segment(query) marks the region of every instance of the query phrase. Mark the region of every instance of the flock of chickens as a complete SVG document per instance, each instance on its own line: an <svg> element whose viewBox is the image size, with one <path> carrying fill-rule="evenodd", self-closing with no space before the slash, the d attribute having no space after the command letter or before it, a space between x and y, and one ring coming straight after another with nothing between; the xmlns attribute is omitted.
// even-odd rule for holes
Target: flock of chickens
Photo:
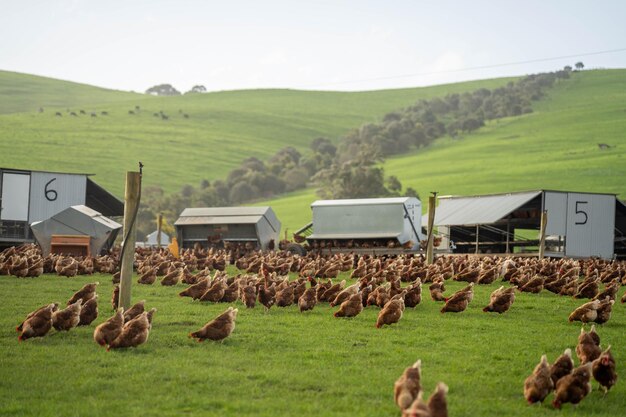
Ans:
<svg viewBox="0 0 626 417"><path fill-rule="evenodd" d="M598 382L606 394L617 381L616 364L611 352L610 344L603 352L600 347L600 338L593 325L588 333L583 328L578 339L578 344L576 348L576 354L580 363L578 367L574 367L571 349L567 348L562 355L558 357L551 366L548 362L545 353L531 375L526 378L524 385L524 395L529 404L541 402L554 390L554 399L552 403L554 407L560 408L563 403L569 402L575 405L581 402L591 391L591 376Z"/></svg>
<svg viewBox="0 0 626 417"><path fill-rule="evenodd" d="M370 306L380 307L375 328L400 322L406 308L413 308L422 302L422 286L427 284L431 299L442 304L441 313L465 311L474 298L474 285L490 284L497 280L508 282L492 292L484 312L504 313L510 309L518 292L538 293L545 290L559 295L589 300L569 314L569 321L605 323L609 320L619 289L626 284L626 264L617 261L486 257L440 257L427 266L422 256L375 257L340 254L325 257L311 254L302 257L285 252L254 252L239 257L225 250L207 250L198 247L182 251L179 260L164 250L137 249L134 264L140 285L151 285L159 281L162 285L171 286L181 283L189 286L178 294L203 302L241 302L248 308L254 308L258 301L266 310L297 304L300 312L314 309L319 302L337 308L334 317L354 317ZM615 362L608 348L601 353L598 340L593 354L579 354L581 365L576 368L567 352L550 367L545 356L525 384L525 393L529 403L543 401L551 391L555 391L554 406L559 407L566 402L577 403L587 394L592 374L608 391L617 378L601 375L615 373ZM113 274L113 283L119 283L118 252L95 258L75 258L58 255L41 256L35 246L22 246L0 252L0 273L26 277L55 272L63 276L101 272ZM18 328L20 340L44 335L53 327L60 331L80 325L89 325L98 316L95 283L86 285L69 300L65 309L59 311L58 304L49 304L31 313ZM138 346L147 341L155 309L146 312L142 301L125 312L118 308L119 287L115 286L111 301L115 314L94 330L94 341L108 349ZM420 363L408 368L396 384L396 401L405 416L445 416L446 385L441 382L428 402L423 400L419 383ZM233 332L238 309L229 306L223 313L189 336L198 340L223 340ZM468 285L453 294L445 295L446 280L466 281ZM342 272L350 272L353 285L332 281ZM234 265L241 273L231 277L225 270L228 265ZM588 335L595 340L598 334L593 329ZM297 278L290 281L288 273L296 274ZM562 369L563 374L553 373L552 369ZM570 366L562 366L569 356ZM620 301L626 302L626 293Z"/></svg>

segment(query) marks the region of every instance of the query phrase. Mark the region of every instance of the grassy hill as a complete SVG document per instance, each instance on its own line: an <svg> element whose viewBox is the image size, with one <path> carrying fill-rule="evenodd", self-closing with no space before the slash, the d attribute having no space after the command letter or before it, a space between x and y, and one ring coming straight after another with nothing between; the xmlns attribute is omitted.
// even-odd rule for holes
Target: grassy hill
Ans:
<svg viewBox="0 0 626 417"><path fill-rule="evenodd" d="M558 84L548 92L549 97L535 104L533 113L518 117L496 120L472 134L455 139L449 137L438 140L431 146L421 151L387 160L384 165L386 175L396 175L406 187L414 187L424 199L432 191L439 191L441 195L452 194L466 195L540 189L552 189L614 193L626 199L626 80L626 70L604 70L577 73L569 80ZM285 226L292 231L311 220L309 204L317 198L312 188L262 203L272 205ZM609 144L612 148L603 150L598 147L599 142Z"/></svg>
<svg viewBox="0 0 626 417"><path fill-rule="evenodd" d="M419 99L472 90L482 87L491 88L505 84L511 79L498 79L421 88L349 93L282 90L258 90L223 92L173 97L156 97L109 91L59 81L0 72L0 91L0 97L5 97L3 112L24 111L24 100L34 103L56 94L64 97L55 108L46 108L44 113L37 113L38 103L27 112L0 115L0 166L31 169L95 173L97 182L119 196L123 195L125 171L137 169L137 160L145 164L144 185L159 185L169 192L179 191L184 184L198 185L202 179L212 180L225 177L229 171L249 156L267 158L283 147L290 145L305 151L313 138L324 136L333 139L366 122L375 121L388 112L411 104ZM170 117L168 121L153 115L161 111ZM61 92L67 90L77 91L74 96ZM68 108L78 114L75 118L67 112ZM80 115L79 109L84 109L88 115ZM94 104L85 104L91 96ZM19 83L20 91L11 87ZM96 112L97 117L90 117L90 112ZM63 113L61 117L55 116L56 111ZM108 112L109 116L101 116L102 111ZM86 89L94 90L92 97Z"/></svg>
<svg viewBox="0 0 626 417"><path fill-rule="evenodd" d="M83 84L32 75L0 70L0 114L24 112L37 112L41 106L45 111L50 107L65 107L70 106L74 107L92 105L96 103L100 104L134 99L142 96L138 94L105 89Z"/></svg>

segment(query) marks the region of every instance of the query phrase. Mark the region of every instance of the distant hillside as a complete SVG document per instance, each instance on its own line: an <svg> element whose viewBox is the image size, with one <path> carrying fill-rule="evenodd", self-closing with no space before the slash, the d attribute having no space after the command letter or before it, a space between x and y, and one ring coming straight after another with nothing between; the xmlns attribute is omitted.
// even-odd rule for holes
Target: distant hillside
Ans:
<svg viewBox="0 0 626 417"><path fill-rule="evenodd" d="M83 106L98 103L98 104L131 100L137 97L142 97L139 94L106 89L83 84L26 74L4 71L0 71L0 114L27 112L36 112L42 107L45 111L47 107Z"/></svg>
<svg viewBox="0 0 626 417"><path fill-rule="evenodd" d="M249 90L169 97L158 97L110 91L71 83L0 71L0 94L7 112L24 110L25 103L33 103L34 91L41 97L58 97L57 108L47 107L43 113L36 112L40 104L32 104L28 112L0 115L0 165L18 168L96 173L96 181L119 196L123 194L125 171L137 169L137 161L145 163L145 186L160 186L168 193L180 190L184 184L198 185L203 179L212 180L223 178L244 159L250 156L266 159L284 146L294 146L304 152L314 138L323 136L333 140L366 122L378 120L387 112L410 105L419 99L504 85L511 79L496 79L420 88L348 93L283 90ZM8 86L19 84L19 90ZM167 116L168 120L162 120L161 113Z"/></svg>
<svg viewBox="0 0 626 417"><path fill-rule="evenodd" d="M384 166L386 175L396 175L405 187L414 187L425 200L430 191L438 191L441 195L452 194L465 195L539 189L554 189L614 193L626 199L626 69L576 72L571 79L559 83L548 92L548 97L534 104L534 113L491 122L474 133L453 139L449 137L438 140L433 145L418 152L387 160ZM258 204L272 205L285 226L292 231L311 220L310 203L318 198L312 188ZM609 149L600 149L600 143L609 144Z"/></svg>

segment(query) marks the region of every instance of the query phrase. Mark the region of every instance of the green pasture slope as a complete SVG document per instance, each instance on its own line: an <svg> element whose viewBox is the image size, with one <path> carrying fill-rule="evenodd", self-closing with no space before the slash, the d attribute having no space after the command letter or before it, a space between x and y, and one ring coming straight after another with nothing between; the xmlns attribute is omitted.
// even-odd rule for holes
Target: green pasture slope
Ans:
<svg viewBox="0 0 626 417"><path fill-rule="evenodd" d="M144 186L161 185L168 193L179 191L184 184L198 185L204 179L222 179L244 159L251 156L266 159L285 146L294 146L304 152L315 137L324 136L334 140L351 129L381 119L385 113L410 105L419 99L472 90L482 87L491 88L505 84L511 79L497 79L431 87L354 93L283 90L256 90L234 91L172 97L159 97L117 92L103 92L97 89L60 81L0 72L0 95L3 104L0 113L0 166L30 169L94 173L98 183L119 196L123 196L125 171L137 169L137 160L145 164ZM154 117L154 113L162 111L169 116L169 121ZM79 113L78 117L71 117L67 109ZM57 95L64 98L58 102L49 100ZM40 105L44 106L44 113L37 112ZM86 116L79 115L81 109L87 112ZM98 117L90 117L90 112L96 112ZM90 102L88 90L94 92ZM107 111L110 115L102 116L101 111ZM77 91L73 96L65 91ZM54 116L59 110L63 117Z"/></svg>
<svg viewBox="0 0 626 417"><path fill-rule="evenodd" d="M158 308L148 342L138 348L107 352L91 339L94 327L112 315L109 299L112 288L110 275L84 276L70 279L49 275L34 279L0 276L0 370L0 416L220 416L372 416L400 416L393 400L393 384L404 370L418 359L422 359L422 384L428 396L440 380L449 385L449 416L619 416L626 410L626 346L623 329L626 325L626 305L615 305L612 320L597 329L604 347L611 343L619 377L617 384L605 397L594 380L592 393L575 409L567 403L559 413L550 406L551 394L544 405L528 406L523 397L523 382L545 353L551 362L567 348L575 348L581 323L568 323L567 315L584 301L544 292L538 295L520 293L510 311L502 315L482 313L491 292L501 283L476 288L474 299L464 313L440 314L441 305L427 297L414 309L407 309L399 324L378 329L374 327L379 308L369 307L354 319L335 319L327 303L301 315L297 307L273 308L266 314L260 305L248 310L239 302L233 304L240 310L233 335L222 343L196 342L186 336L229 307L225 304L200 303L176 296L185 286L170 287L133 285L133 301L147 299L147 307ZM93 325L59 333L53 330L46 337L18 343L15 328L28 312L51 301L64 302L85 283L99 280L100 316ZM448 293L459 289L463 283L448 282Z"/></svg>
<svg viewBox="0 0 626 417"><path fill-rule="evenodd" d="M417 190L424 201L431 191L437 191L442 195L467 195L543 189L553 189L589 192L615 193L622 199L626 198L626 69L576 72L571 79L561 82L548 92L548 97L533 104L534 112L526 115L493 121L474 133L455 139L449 137L438 140L430 147L413 153L388 159L383 166L387 175L396 175L405 187L412 187ZM284 226L293 231L311 220L309 204L317 198L312 188L261 203L273 206ZM599 143L609 144L611 148L603 150L598 147Z"/></svg>
<svg viewBox="0 0 626 417"><path fill-rule="evenodd" d="M57 108L87 106L97 103L101 104L135 99L141 95L133 93L111 90L83 84L20 73L4 71L0 70L0 114L27 112L34 113L42 107L45 113L49 108Z"/></svg>

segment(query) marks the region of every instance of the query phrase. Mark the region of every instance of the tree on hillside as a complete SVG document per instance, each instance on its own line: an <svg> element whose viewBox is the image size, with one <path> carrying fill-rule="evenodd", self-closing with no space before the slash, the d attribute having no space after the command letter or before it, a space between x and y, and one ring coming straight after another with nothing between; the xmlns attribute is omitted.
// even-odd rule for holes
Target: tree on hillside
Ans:
<svg viewBox="0 0 626 417"><path fill-rule="evenodd" d="M201 85L194 85L191 89L184 94L197 93L205 93L207 90L205 86Z"/></svg>
<svg viewBox="0 0 626 417"><path fill-rule="evenodd" d="M146 90L146 94L156 95L161 96L174 96L182 94L177 90L170 84L161 84L151 87Z"/></svg>
<svg viewBox="0 0 626 417"><path fill-rule="evenodd" d="M567 72L571 72L572 71L572 67L568 65L566 65L563 69L563 71Z"/></svg>
<svg viewBox="0 0 626 417"><path fill-rule="evenodd" d="M584 66L583 62L578 62L575 64L575 68L578 70L582 70L584 67Z"/></svg>

